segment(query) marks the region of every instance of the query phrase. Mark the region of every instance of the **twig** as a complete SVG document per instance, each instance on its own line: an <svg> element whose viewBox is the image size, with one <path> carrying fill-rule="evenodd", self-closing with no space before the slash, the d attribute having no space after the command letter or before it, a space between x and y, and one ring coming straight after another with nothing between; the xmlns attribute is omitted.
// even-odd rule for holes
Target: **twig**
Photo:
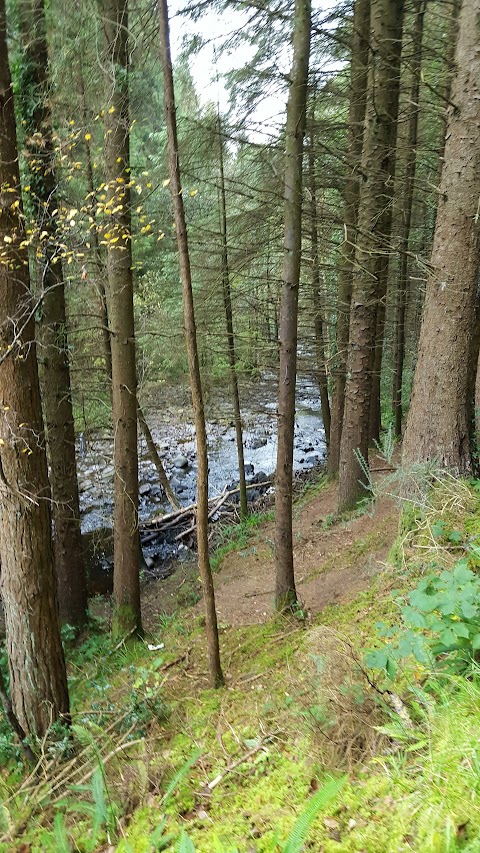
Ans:
<svg viewBox="0 0 480 853"><path fill-rule="evenodd" d="M217 775L211 782L207 783L202 790L203 794L208 795L220 784L227 775L262 749L264 748L265 744L273 739L275 735L271 734L262 738L261 742L247 752L235 761L228 765L223 772Z"/></svg>

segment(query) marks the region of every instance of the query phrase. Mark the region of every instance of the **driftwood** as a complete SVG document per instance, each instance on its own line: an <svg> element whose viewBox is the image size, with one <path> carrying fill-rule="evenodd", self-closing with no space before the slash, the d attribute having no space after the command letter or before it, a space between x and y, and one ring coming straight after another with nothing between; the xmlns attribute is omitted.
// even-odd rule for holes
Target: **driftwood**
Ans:
<svg viewBox="0 0 480 853"><path fill-rule="evenodd" d="M137 416L139 424L145 438L150 457L157 470L159 480L169 502L174 509L179 509L181 506L180 502L173 492L158 452L152 435L140 405L137 400Z"/></svg>
<svg viewBox="0 0 480 853"><path fill-rule="evenodd" d="M175 541L179 541L196 530L196 517L197 503L192 504L157 518L149 520L141 525L142 539L142 544L151 541L159 534L180 526L190 520L190 524L186 529L175 536ZM220 508L227 502L230 497L239 492L239 487L225 492L209 500L209 505L208 518L211 519ZM247 490L262 488L272 485L273 480L269 480L261 483L248 485Z"/></svg>

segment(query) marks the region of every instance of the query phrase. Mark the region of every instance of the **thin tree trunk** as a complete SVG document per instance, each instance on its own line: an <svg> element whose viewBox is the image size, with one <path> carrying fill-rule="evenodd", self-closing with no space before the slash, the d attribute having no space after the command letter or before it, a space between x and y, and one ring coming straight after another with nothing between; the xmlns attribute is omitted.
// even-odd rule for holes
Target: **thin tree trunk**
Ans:
<svg viewBox="0 0 480 853"><path fill-rule="evenodd" d="M220 661L218 633L214 588L208 549L208 469L207 442L202 390L198 356L196 327L188 243L180 174L172 64L171 57L167 0L158 0L160 39L160 50L164 83L164 99L171 195L173 204L183 295L185 333L196 435L198 472L197 485L197 540L199 568L202 582L205 610L210 679L213 687L220 687L224 682Z"/></svg>
<svg viewBox="0 0 480 853"><path fill-rule="evenodd" d="M294 608L297 600L294 575L293 552L292 517L293 457L297 348L298 297L299 293L302 237L302 167L304 136L306 125L306 108L311 26L311 0L296 0L293 27L293 61L291 73L287 109L286 137L283 280L280 311L280 352L278 406L278 436L275 502L276 519L275 532L275 551L276 573L275 606L279 612Z"/></svg>
<svg viewBox="0 0 480 853"><path fill-rule="evenodd" d="M480 149L478 145L478 128L480 124L480 0L463 0L459 19L459 30L451 95L455 107L449 106L443 171L440 186L440 198L432 254L412 397L403 444L403 459L407 464L431 461L456 472L470 472L472 468L472 429L471 406L474 341L476 335L475 318L480 257L480 232L478 216L478 201L480 194Z"/></svg>
<svg viewBox="0 0 480 853"><path fill-rule="evenodd" d="M12 710L23 732L41 738L58 718L69 723L69 701L64 657L61 643L51 530L50 496L44 440L33 318L36 307L30 292L28 254L23 220L13 95L7 51L5 2L0 0L0 225L0 488L3 509L0 521L0 589L4 609Z"/></svg>
<svg viewBox="0 0 480 853"><path fill-rule="evenodd" d="M412 58L410 99L408 109L408 130L406 144L407 156L402 196L401 225L399 246L400 254L400 264L397 289L397 302L393 372L393 407L395 436L400 438L402 426L402 385L405 348L405 325L407 301L408 297L409 243L416 170L420 83L421 77L423 26L427 0L415 0L414 10L415 20L412 43Z"/></svg>
<svg viewBox="0 0 480 853"><path fill-rule="evenodd" d="M94 226L91 232L91 236L95 269L94 286L97 294L99 307L99 314L104 352L105 368L110 393L111 393L112 365L111 341L108 323L107 300L105 288L105 265L103 261L99 243L96 216L97 193L94 178L90 140L86 134L84 140L86 160L86 172L90 211ZM82 112L84 126L88 128L88 117L82 64L80 64L80 84Z"/></svg>
<svg viewBox="0 0 480 853"><path fill-rule="evenodd" d="M232 402L233 406L239 473L240 514L243 519L248 515L244 457L243 436L236 364L236 359L229 271L227 233L226 199L224 169L223 141L220 114L218 109L219 164L220 168L220 219L222 243L222 287L227 335L227 346L231 387Z"/></svg>
<svg viewBox="0 0 480 853"><path fill-rule="evenodd" d="M104 65L105 82L109 100L105 113L105 158L107 223L104 227L103 238L107 241L108 315L111 338L112 370L112 412L114 435L114 456L115 476L114 499L114 611L112 628L114 636L119 637L141 632L140 586L139 580L138 480L137 411L131 234L129 130L128 59L128 0L104 0L103 5L106 54Z"/></svg>
<svg viewBox="0 0 480 853"><path fill-rule="evenodd" d="M39 274L38 292L43 295L39 322L40 356L39 361L53 507L55 558L61 621L78 626L85 622L87 606L87 589L81 537L79 500L75 448L75 434L71 390L63 271L57 245L55 214L58 208L55 156L50 108L51 97L49 75L44 0L20 0L19 13L22 44L20 100L25 134L25 151L31 189L30 196L43 237L35 258Z"/></svg>
<svg viewBox="0 0 480 853"><path fill-rule="evenodd" d="M171 506L175 509L181 508L181 503L175 495L171 487L160 457L157 450L156 445L140 404L137 402L137 407L138 421L142 432L145 438L150 457L156 468L158 475L159 481Z"/></svg>
<svg viewBox="0 0 480 853"><path fill-rule="evenodd" d="M379 261L389 249L392 196L392 180L398 107L403 4L400 0L371 0L371 27L372 59L370 69L362 165L363 182L360 193L357 242L352 295L344 418L340 456L339 511L351 509L365 492L360 456L365 462L368 458L372 370L375 350L379 293Z"/></svg>
<svg viewBox="0 0 480 853"><path fill-rule="evenodd" d="M324 328L318 253L317 204L315 169L315 161L313 143L313 130L310 130L310 143L308 152L309 172L309 186L311 201L311 218L310 222L311 232L312 292L314 315L317 378L319 389L322 418L324 426L326 446L329 448L331 419L326 366ZM312 111L312 128L314 117L314 111Z"/></svg>
<svg viewBox="0 0 480 853"><path fill-rule="evenodd" d="M330 474L338 474L344 406L351 295L355 256L356 232L361 175L359 167L362 155L367 89L370 24L370 0L355 0L351 57L348 154L348 173L346 178L344 194L344 240L342 247L339 272L336 331L336 355L332 370L334 385L331 407L331 432L328 456L328 470Z"/></svg>

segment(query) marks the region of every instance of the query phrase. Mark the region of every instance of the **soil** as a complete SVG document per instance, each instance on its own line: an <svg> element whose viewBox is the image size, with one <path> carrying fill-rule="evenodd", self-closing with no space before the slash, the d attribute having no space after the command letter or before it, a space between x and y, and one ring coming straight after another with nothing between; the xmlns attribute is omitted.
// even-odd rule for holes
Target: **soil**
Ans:
<svg viewBox="0 0 480 853"><path fill-rule="evenodd" d="M333 514L336 509L336 483L327 484L317 495L295 504L294 513L294 555L298 596L304 608L314 615L330 604L344 603L353 599L371 584L373 577L383 571L385 560L398 532L398 508L391 499L382 496L373 507L351 519L335 521ZM249 536L247 547L230 552L224 557L214 577L219 626L240 626L264 622L273 615L274 575L273 543L274 539L274 521L267 521ZM169 579L146 584L143 591L142 608L144 625L147 631L154 629L160 611L172 612L181 604L193 604L198 587L196 562L190 561L179 567ZM195 605L200 614L202 610L201 602Z"/></svg>

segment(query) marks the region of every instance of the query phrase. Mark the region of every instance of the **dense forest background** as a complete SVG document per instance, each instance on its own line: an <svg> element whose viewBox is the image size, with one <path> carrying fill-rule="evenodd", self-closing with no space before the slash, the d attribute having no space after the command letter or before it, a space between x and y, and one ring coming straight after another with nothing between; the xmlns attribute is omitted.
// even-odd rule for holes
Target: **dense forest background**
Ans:
<svg viewBox="0 0 480 853"><path fill-rule="evenodd" d="M166 0L85 0L75 5L56 0L0 0L0 587L5 625L5 657L0 686L6 720L22 745L19 761L37 761L52 736L69 755L83 739L71 710L64 639L82 643L90 630L92 581L86 561L85 470L100 448L110 456L113 596L109 628L114 652L143 642L142 605L146 542L189 543L203 599L209 685L219 689L230 682L221 648L212 565L212 522L226 513L245 530L252 512L252 497L271 494L274 604L278 619L301 619L304 615L298 583L294 498L298 491L294 465L300 393L307 383L321 416L321 443L303 448L312 466L325 456L319 476L335 484L328 515L334 525L357 518L377 492L378 477L411 509L418 493L468 476L473 495L478 471L479 242L480 6L478 0L359 0L352 2L210 2L167 8ZM474 662L479 645L473 627L477 604L476 575L468 559L455 568L457 605L443 604L434 579L410 602L421 614L412 626L428 635L443 630L437 658L460 644ZM246 459L248 420L269 382L275 388L268 431L275 434L276 465L260 475ZM212 420L230 433L236 448L235 479L212 491ZM179 438L187 422L196 448L172 463L161 442L162 429ZM145 501L153 488L142 480L144 448L154 468L159 507L148 519ZM464 548L464 537L429 517L433 540ZM374 652L370 664L394 678L396 653ZM424 666L434 658L408 636L407 647ZM338 782L319 791L317 811L341 790ZM426 614L439 611L464 627L429 623ZM61 821L54 842L70 849ZM187 468L194 484L193 496L181 484ZM429 610L422 598L434 590L437 597ZM189 840L182 835L178 849L189 850ZM303 849L290 838L284 850Z"/></svg>

